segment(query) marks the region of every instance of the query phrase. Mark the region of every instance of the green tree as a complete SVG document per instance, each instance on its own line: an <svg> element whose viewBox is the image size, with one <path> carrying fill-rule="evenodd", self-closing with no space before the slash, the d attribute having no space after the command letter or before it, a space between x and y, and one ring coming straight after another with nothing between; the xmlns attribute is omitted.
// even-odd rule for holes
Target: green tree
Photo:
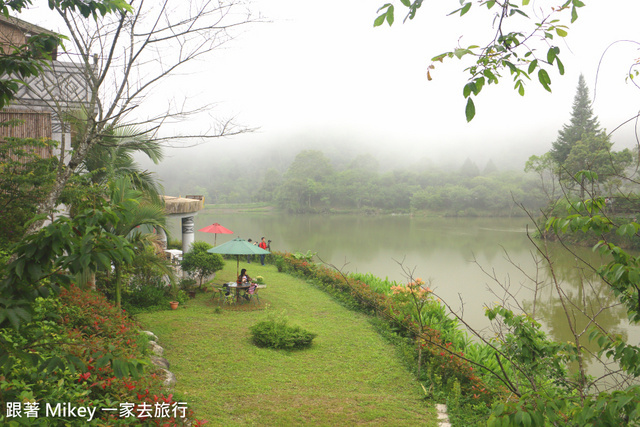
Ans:
<svg viewBox="0 0 640 427"><path fill-rule="evenodd" d="M114 202L108 207L105 200L97 200L103 205L97 205L78 214L71 218L61 217L33 234L25 236L13 249L14 256L2 272L2 280L0 284L0 327L13 327L18 330L24 322L30 321L33 313L33 302L39 297L45 297L59 292L61 286L68 286L78 274L82 274L89 270L95 272L100 266L110 270L112 263L127 264L132 262L134 253L130 243L125 237L108 231L130 215L130 211L127 207Z"/></svg>
<svg viewBox="0 0 640 427"><path fill-rule="evenodd" d="M274 200L276 192L278 187L282 182L282 175L277 170L273 168L269 168L266 172L264 178L263 184L261 188L258 193L257 197L259 201L270 202Z"/></svg>
<svg viewBox="0 0 640 427"><path fill-rule="evenodd" d="M524 172L535 172L538 176L539 188L546 197L547 202L550 203L556 200L558 196L559 186L557 177L559 176L558 165L549 151L541 156L532 155L525 164Z"/></svg>
<svg viewBox="0 0 640 427"><path fill-rule="evenodd" d="M588 89L583 76L581 74L575 95L569 124L565 124L558 134L558 138L553 144L549 154L555 163L560 181L570 189L578 189L582 199L586 190L590 192L592 198L601 193L599 188L616 175L622 174L632 161L631 153L626 149L620 152L612 152L612 144L608 135L601 129L597 119L594 115L591 106ZM584 170L589 174L576 174ZM543 165L538 161L538 168ZM529 167L533 167L533 163L529 163Z"/></svg>
<svg viewBox="0 0 640 427"><path fill-rule="evenodd" d="M465 177L470 178L476 177L476 176L480 175L480 172L478 167L475 162L471 161L471 159L467 158L463 164L460 169L460 174Z"/></svg>
<svg viewBox="0 0 640 427"><path fill-rule="evenodd" d="M287 209L294 212L305 212L314 210L314 208L325 206L328 200L327 189L326 185L334 173L328 158L321 151L313 150L304 150L297 155L283 177L283 182L277 192L276 199L280 207Z"/></svg>
<svg viewBox="0 0 640 427"><path fill-rule="evenodd" d="M224 261L221 255L207 252L207 250L212 248L213 246L203 241L196 241L192 243L191 249L184 255L181 265L182 270L195 277L199 282L200 288L202 289L204 279L210 276L224 267Z"/></svg>
<svg viewBox="0 0 640 427"><path fill-rule="evenodd" d="M134 253L143 253L149 245L159 246L156 233L146 232L144 228L162 229L167 232L164 206L156 200L144 198L142 192L134 188L129 178L125 176L117 179L109 183L109 201L113 204L125 206L126 210L122 211L118 221L111 224L107 230L115 235L120 236L128 240ZM121 305L122 295L127 264L116 259L113 263L115 275L115 301L118 307ZM162 267L163 263L158 262L158 266Z"/></svg>
<svg viewBox="0 0 640 427"><path fill-rule="evenodd" d="M585 191L589 191L590 197L595 197L601 194L599 187L599 183L604 183L611 177L622 174L625 168L631 164L633 160L631 152L627 149L619 152L615 152L611 151L612 144L607 136L603 134L583 134L583 138L577 141L571 150L569 155L564 163L564 169L572 176L579 186L580 191L580 195L583 199ZM586 171L590 174L577 174L582 171Z"/></svg>
<svg viewBox="0 0 640 427"><path fill-rule="evenodd" d="M313 150L304 150L297 154L294 160L288 169L285 175L285 179L294 178L307 179L311 179L315 181L324 181L333 174L333 169L328 158L321 151Z"/></svg>
<svg viewBox="0 0 640 427"><path fill-rule="evenodd" d="M482 175L489 175L493 174L498 173L498 168L490 158L482 172Z"/></svg>
<svg viewBox="0 0 640 427"><path fill-rule="evenodd" d="M605 137L604 133L600 128L597 117L594 117L589 96L589 91L583 75L580 74L572 109L570 123L563 125L563 127L558 133L558 138L553 143L550 152L553 158L559 166L564 166L565 162L569 156L573 147L586 135L595 135L599 137Z"/></svg>

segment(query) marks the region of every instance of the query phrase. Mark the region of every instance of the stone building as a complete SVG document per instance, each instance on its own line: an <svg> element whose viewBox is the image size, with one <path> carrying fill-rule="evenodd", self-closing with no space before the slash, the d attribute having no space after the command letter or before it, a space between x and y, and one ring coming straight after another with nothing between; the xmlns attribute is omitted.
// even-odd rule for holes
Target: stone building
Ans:
<svg viewBox="0 0 640 427"><path fill-rule="evenodd" d="M60 142L60 147L67 154L71 143L71 128L61 120L65 113L87 107L91 104L91 93L84 65L79 63L58 61L57 47L51 53L50 68L45 68L39 76L27 79L26 84L20 88L10 106L0 111L0 123L13 119L18 119L24 122L18 126L4 127L0 128L0 136L12 136L24 138L49 138ZM56 34L53 32L14 17L6 17L0 14L0 46L5 51L27 44L29 37L35 34Z"/></svg>

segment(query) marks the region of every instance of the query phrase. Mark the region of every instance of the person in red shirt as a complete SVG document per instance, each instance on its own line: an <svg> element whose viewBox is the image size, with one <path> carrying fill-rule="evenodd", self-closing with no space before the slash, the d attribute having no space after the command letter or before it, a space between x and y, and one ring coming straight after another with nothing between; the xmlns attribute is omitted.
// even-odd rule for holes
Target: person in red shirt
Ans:
<svg viewBox="0 0 640 427"><path fill-rule="evenodd" d="M267 244L265 240L265 237L263 237L262 236L261 241L258 246L264 250L267 250ZM261 265L265 266L265 254L262 254L260 255Z"/></svg>

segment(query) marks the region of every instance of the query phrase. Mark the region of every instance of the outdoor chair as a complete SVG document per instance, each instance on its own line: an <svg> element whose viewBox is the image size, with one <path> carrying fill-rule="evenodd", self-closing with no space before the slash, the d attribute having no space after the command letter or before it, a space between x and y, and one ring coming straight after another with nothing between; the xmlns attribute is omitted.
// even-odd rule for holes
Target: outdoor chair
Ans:
<svg viewBox="0 0 640 427"><path fill-rule="evenodd" d="M235 292L232 291L229 286L226 283L222 285L222 290L221 294L223 299L223 303L225 304L234 305L236 302L236 297Z"/></svg>
<svg viewBox="0 0 640 427"><path fill-rule="evenodd" d="M258 303L260 302L260 301L258 293L259 293L259 288L258 285L250 287L247 291L248 296L249 294L249 300L253 302L255 304L257 299Z"/></svg>
<svg viewBox="0 0 640 427"><path fill-rule="evenodd" d="M212 289L213 293L212 299L218 298L221 304L223 304L225 299L225 294L226 290L221 286L223 285L213 285Z"/></svg>

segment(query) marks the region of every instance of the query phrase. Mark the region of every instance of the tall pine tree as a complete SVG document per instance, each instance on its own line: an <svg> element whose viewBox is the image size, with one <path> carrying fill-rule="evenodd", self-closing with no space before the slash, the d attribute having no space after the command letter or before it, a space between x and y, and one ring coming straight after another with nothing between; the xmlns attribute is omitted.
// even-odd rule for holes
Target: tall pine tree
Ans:
<svg viewBox="0 0 640 427"><path fill-rule="evenodd" d="M589 91L582 73L579 78L576 94L574 98L573 107L569 124L565 124L562 129L558 132L558 138L552 145L551 154L553 158L558 165L563 166L571 151L578 141L582 140L583 135L596 135L600 136L604 133L600 128L597 117L594 117L589 96Z"/></svg>
<svg viewBox="0 0 640 427"><path fill-rule="evenodd" d="M580 75L572 110L570 123L564 125L558 133L558 137L549 153L557 167L558 175L560 179L568 189L578 190L583 199L587 190L592 198L604 191L610 192L614 191L606 184L614 177L622 173L632 160L631 152L627 149L618 152L612 151L613 144L604 130L600 129L597 117L594 117L584 76ZM581 171L596 172L587 180L586 175L577 175Z"/></svg>

